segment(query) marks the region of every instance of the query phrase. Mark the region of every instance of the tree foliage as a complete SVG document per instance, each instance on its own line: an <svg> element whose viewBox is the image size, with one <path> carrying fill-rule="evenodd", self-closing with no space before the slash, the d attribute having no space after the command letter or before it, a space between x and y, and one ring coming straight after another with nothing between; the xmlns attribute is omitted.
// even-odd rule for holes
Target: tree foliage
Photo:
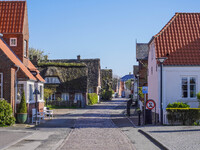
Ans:
<svg viewBox="0 0 200 150"><path fill-rule="evenodd" d="M49 88L44 88L44 96L45 102L54 92L55 91Z"/></svg>
<svg viewBox="0 0 200 150"><path fill-rule="evenodd" d="M38 56L37 57L38 62L43 61L49 60L48 59L48 55L46 55L45 56L44 51L37 49L33 48L29 48L29 58L32 62L34 56Z"/></svg>
<svg viewBox="0 0 200 150"><path fill-rule="evenodd" d="M127 89L131 90L132 84L132 80L130 79L126 81L125 84Z"/></svg>
<svg viewBox="0 0 200 150"><path fill-rule="evenodd" d="M22 93L21 101L19 105L18 113L27 113L27 109L25 95L24 90Z"/></svg>

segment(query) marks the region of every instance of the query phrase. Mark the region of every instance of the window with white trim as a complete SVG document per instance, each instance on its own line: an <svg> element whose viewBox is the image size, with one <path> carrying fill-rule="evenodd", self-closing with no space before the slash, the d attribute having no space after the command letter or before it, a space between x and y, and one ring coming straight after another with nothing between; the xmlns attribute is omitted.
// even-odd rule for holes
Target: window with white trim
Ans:
<svg viewBox="0 0 200 150"><path fill-rule="evenodd" d="M182 98L196 98L196 84L197 86L196 81L196 77L182 77Z"/></svg>
<svg viewBox="0 0 200 150"><path fill-rule="evenodd" d="M10 38L10 46L17 46L17 38Z"/></svg>
<svg viewBox="0 0 200 150"><path fill-rule="evenodd" d="M27 42L28 41L24 40L24 57L27 57Z"/></svg>
<svg viewBox="0 0 200 150"><path fill-rule="evenodd" d="M81 101L82 99L82 93L75 93L75 97L74 102Z"/></svg>
<svg viewBox="0 0 200 150"><path fill-rule="evenodd" d="M39 88L40 88L40 100L44 99L43 98L43 86L41 84Z"/></svg>
<svg viewBox="0 0 200 150"><path fill-rule="evenodd" d="M33 85L31 84L29 84L29 101L34 101L33 89Z"/></svg>
<svg viewBox="0 0 200 150"><path fill-rule="evenodd" d="M18 84L17 87L17 100L21 101L22 93L24 90L24 84Z"/></svg>
<svg viewBox="0 0 200 150"><path fill-rule="evenodd" d="M52 100L50 101L55 100L56 100L55 93L54 93L51 95L50 96L48 100Z"/></svg>
<svg viewBox="0 0 200 150"><path fill-rule="evenodd" d="M3 73L0 73L0 98L3 98Z"/></svg>
<svg viewBox="0 0 200 150"><path fill-rule="evenodd" d="M59 84L60 82L58 77L45 77L45 79L46 83L51 84Z"/></svg>
<svg viewBox="0 0 200 150"><path fill-rule="evenodd" d="M69 93L62 93L62 99L66 101L69 101Z"/></svg>

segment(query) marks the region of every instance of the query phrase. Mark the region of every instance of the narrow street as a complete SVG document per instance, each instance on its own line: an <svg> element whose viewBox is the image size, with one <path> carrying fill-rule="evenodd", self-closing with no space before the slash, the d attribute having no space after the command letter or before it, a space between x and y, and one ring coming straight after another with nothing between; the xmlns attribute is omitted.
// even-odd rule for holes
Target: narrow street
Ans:
<svg viewBox="0 0 200 150"><path fill-rule="evenodd" d="M122 150L133 150L138 149L145 150L155 150L160 148L156 146L148 139L140 133L139 134L138 129L133 127L133 126L124 115L124 112L126 108L126 103L127 99L113 99L112 101L102 102L99 104L91 106L87 106L87 108L83 109L63 109L54 111L56 114L53 120L51 120L39 125L36 129L14 129L16 128L7 129L6 128L7 132L12 132L16 134L22 132L27 135L22 139L17 141L15 144L7 146L4 145L4 149L11 150L25 150L27 149L32 150L37 149L37 150L41 149L56 150L54 149L69 150ZM0 144L1 147L1 141Z"/></svg>

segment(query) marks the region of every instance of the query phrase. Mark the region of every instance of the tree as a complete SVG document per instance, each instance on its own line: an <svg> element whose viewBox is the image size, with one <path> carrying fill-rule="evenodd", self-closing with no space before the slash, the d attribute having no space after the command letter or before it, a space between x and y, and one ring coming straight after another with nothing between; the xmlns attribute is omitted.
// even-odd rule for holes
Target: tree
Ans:
<svg viewBox="0 0 200 150"><path fill-rule="evenodd" d="M47 105L47 100L54 92L54 90L48 88L44 88L44 98L46 102Z"/></svg>
<svg viewBox="0 0 200 150"><path fill-rule="evenodd" d="M48 59L48 55L44 55L44 51L37 49L33 48L29 48L29 58L32 62L34 56L38 56L37 57L38 62L43 61L49 60Z"/></svg>
<svg viewBox="0 0 200 150"><path fill-rule="evenodd" d="M127 89L131 90L132 84L132 80L130 79L126 81L125 84Z"/></svg>

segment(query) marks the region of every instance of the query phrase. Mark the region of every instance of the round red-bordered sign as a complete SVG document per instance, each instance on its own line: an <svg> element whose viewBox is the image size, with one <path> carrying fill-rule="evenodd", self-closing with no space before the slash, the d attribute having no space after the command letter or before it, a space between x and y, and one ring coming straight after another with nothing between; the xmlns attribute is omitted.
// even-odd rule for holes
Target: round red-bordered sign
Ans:
<svg viewBox="0 0 200 150"><path fill-rule="evenodd" d="M149 99L146 103L146 107L151 110L155 108L156 104L155 101L150 99L150 101Z"/></svg>

